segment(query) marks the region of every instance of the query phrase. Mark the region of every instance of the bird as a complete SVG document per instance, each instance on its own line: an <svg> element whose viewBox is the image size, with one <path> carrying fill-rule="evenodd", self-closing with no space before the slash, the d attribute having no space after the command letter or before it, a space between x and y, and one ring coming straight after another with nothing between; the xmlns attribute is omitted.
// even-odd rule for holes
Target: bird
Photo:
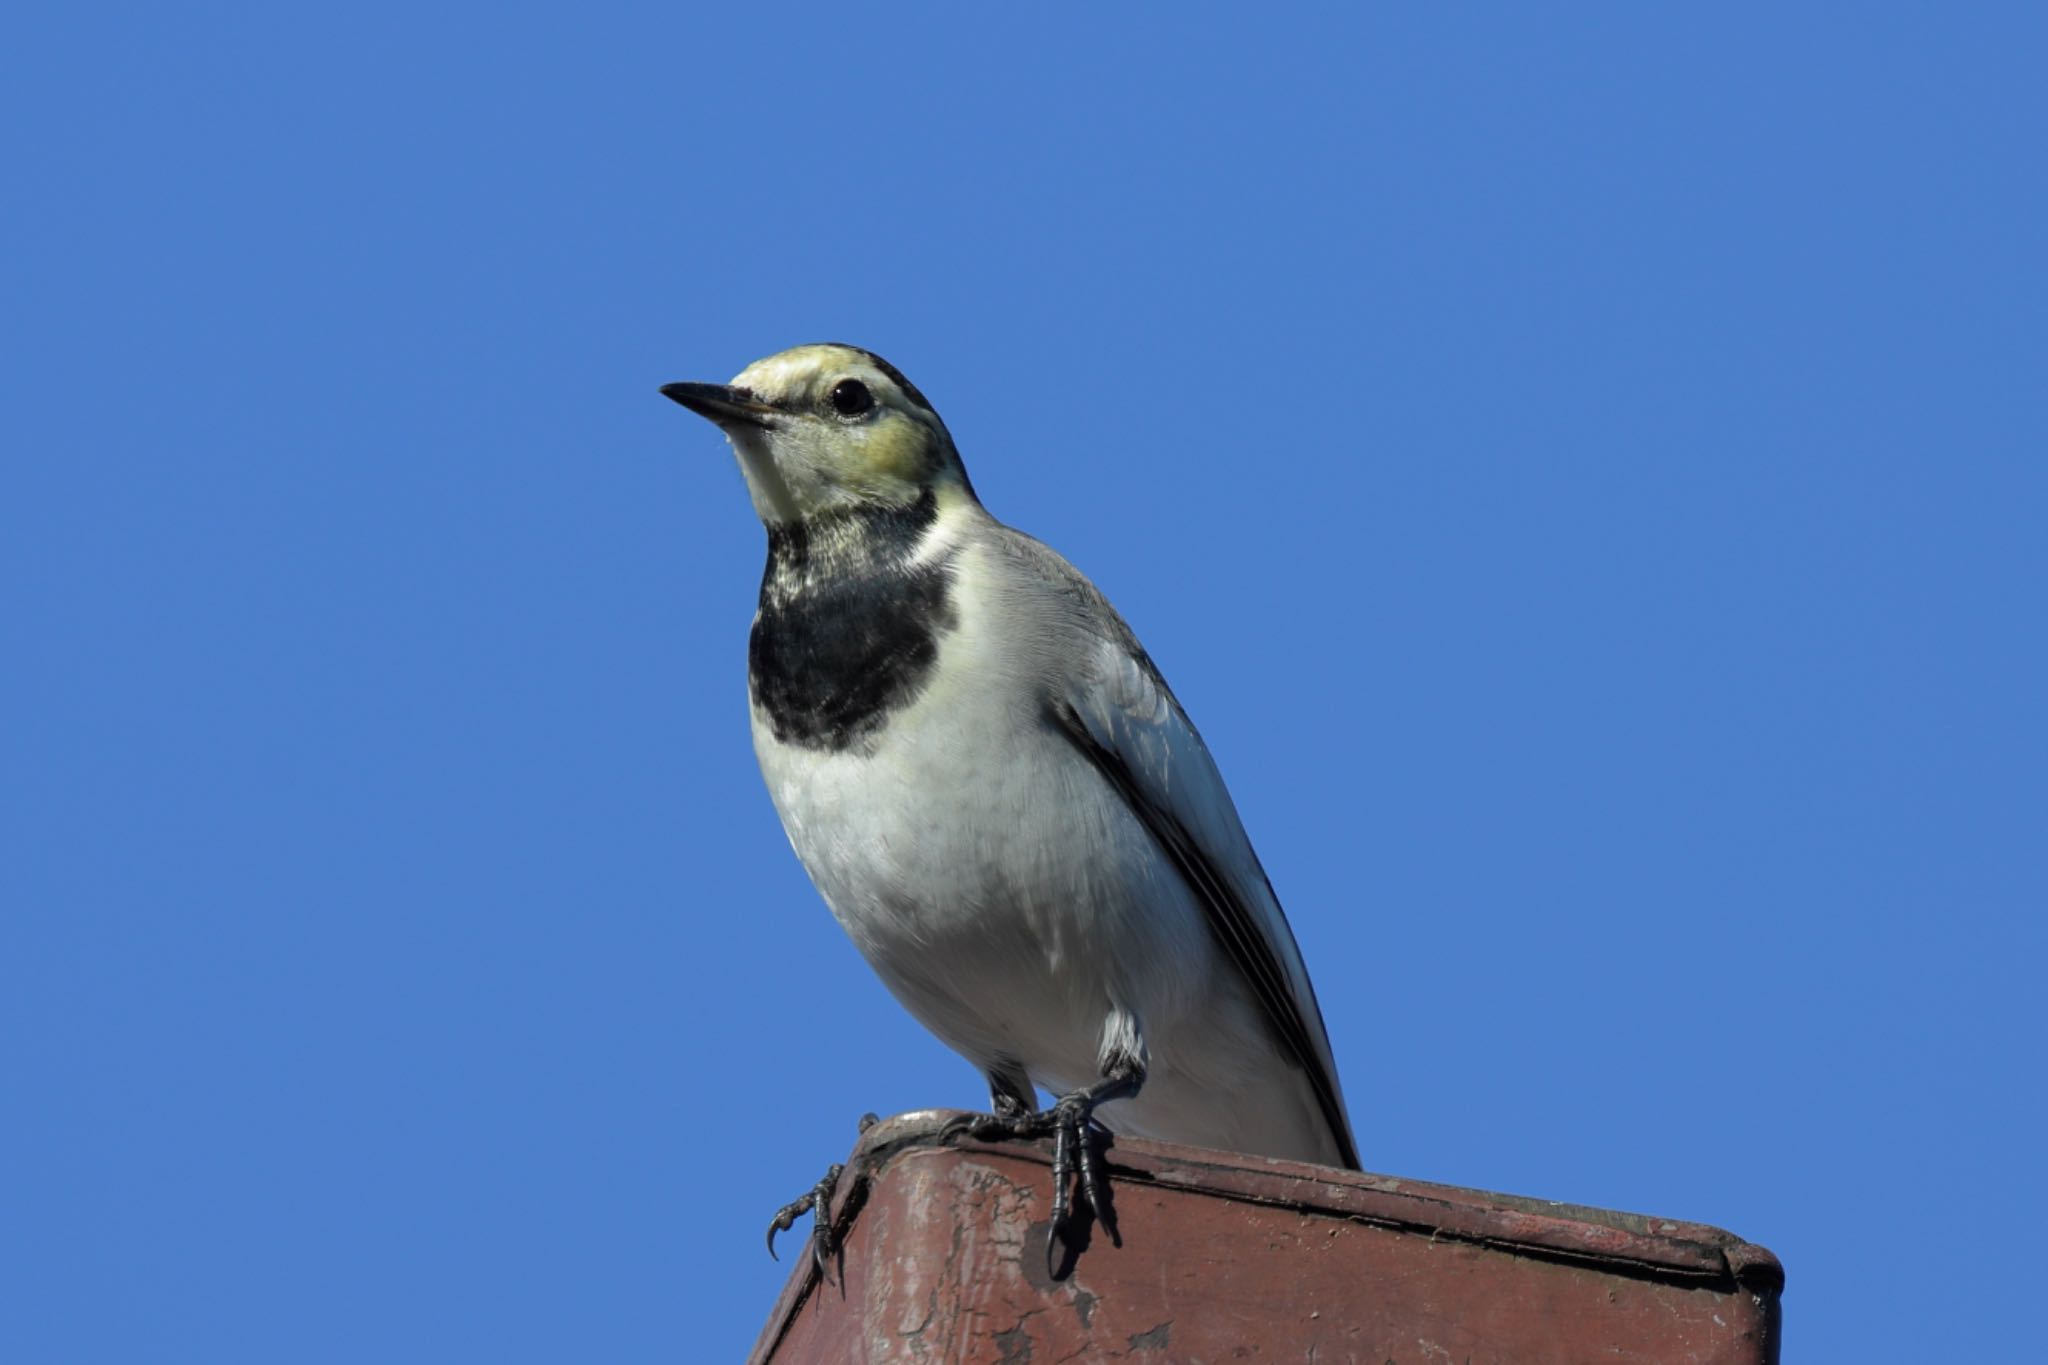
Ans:
<svg viewBox="0 0 2048 1365"><path fill-rule="evenodd" d="M828 342L795 347L750 364L728 384L672 382L659 391L724 431L767 536L766 563L748 645L748 704L758 765L791 845L831 912L890 992L923 1026L982 1072L992 1103L976 1134L1053 1137L1053 1226L1075 1211L1068 1184L1111 1232L1097 1130L1357 1170L1359 1161L1327 1031L1299 946L1208 748L1139 640L1100 590L1056 552L984 510L949 430L925 395L896 367L863 348ZM835 1169L817 1191L780 1211L769 1237L812 1208L815 1256L828 1241L825 1201Z"/></svg>

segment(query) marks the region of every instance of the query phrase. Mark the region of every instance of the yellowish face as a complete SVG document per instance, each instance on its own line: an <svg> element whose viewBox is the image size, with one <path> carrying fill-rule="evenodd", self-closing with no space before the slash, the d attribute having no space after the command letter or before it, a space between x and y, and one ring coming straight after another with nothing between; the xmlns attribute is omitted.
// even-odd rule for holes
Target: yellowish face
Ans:
<svg viewBox="0 0 2048 1365"><path fill-rule="evenodd" d="M913 385L884 361L858 348L829 344L800 346L756 362L736 376L729 389L740 410L723 417L699 407L723 427L738 454L757 508L765 521L787 523L847 507L866 505L901 506L916 502L928 488L967 490L965 477L947 429Z"/></svg>

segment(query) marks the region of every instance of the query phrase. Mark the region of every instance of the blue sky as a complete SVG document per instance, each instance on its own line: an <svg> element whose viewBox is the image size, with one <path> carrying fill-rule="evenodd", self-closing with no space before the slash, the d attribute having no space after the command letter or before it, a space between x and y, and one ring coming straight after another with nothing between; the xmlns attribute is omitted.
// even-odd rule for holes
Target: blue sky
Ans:
<svg viewBox="0 0 2048 1365"><path fill-rule="evenodd" d="M759 1251L766 1215L848 1148L859 1113L981 1101L979 1078L903 1015L855 956L794 863L755 772L744 716L744 654L763 541L723 443L654 391L810 339L863 343L905 368L950 421L986 503L1094 575L1135 625L1216 750L1317 978L1367 1166L1378 1171L1723 1224L1786 1259L1788 1360L2018 1358L2033 1351L2040 1152L2048 585L2040 11L2017 6L1623 8L1156 17L743 7L429 8L51 8L14 17L0 63L12 206L1 223L7 497L0 504L0 773L0 1017L9 1115L0 1129L0 1356L24 1362L731 1359L751 1341L785 1272Z"/></svg>

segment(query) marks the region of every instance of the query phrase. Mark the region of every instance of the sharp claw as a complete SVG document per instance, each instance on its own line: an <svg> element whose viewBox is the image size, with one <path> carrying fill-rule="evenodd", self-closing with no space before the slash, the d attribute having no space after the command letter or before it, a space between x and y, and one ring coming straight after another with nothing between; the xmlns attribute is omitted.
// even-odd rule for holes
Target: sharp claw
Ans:
<svg viewBox="0 0 2048 1365"><path fill-rule="evenodd" d="M778 1233L789 1230L793 1226L796 1216L802 1211L805 1201L797 1201L780 1209L771 1220L766 1233L766 1241L767 1249L772 1259L780 1261L775 1249L775 1239Z"/></svg>
<svg viewBox="0 0 2048 1365"><path fill-rule="evenodd" d="M1119 1242L1113 1212L1105 1185L1106 1180L1101 1153L1088 1139L1089 1135L1084 1129L1080 1179L1083 1196L1094 1219L1108 1234L1113 1242Z"/></svg>
<svg viewBox="0 0 2048 1365"><path fill-rule="evenodd" d="M842 1164L834 1164L810 1192L777 1210L767 1230L766 1243L771 1258L780 1261L775 1249L776 1235L792 1228L799 1217L808 1212L813 1215L814 1222L811 1239L813 1254L822 1276L826 1270L824 1258L832 1249L833 1234L829 1215L831 1195L844 1168Z"/></svg>

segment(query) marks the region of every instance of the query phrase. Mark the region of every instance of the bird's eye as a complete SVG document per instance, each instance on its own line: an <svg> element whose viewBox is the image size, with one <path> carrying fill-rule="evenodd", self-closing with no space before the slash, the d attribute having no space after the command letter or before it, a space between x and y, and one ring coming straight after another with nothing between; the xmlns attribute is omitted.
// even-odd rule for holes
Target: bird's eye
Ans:
<svg viewBox="0 0 2048 1365"><path fill-rule="evenodd" d="M837 383L829 392L829 400L834 410L842 416L856 416L869 410L873 404L873 398L866 385L856 379L846 379Z"/></svg>

